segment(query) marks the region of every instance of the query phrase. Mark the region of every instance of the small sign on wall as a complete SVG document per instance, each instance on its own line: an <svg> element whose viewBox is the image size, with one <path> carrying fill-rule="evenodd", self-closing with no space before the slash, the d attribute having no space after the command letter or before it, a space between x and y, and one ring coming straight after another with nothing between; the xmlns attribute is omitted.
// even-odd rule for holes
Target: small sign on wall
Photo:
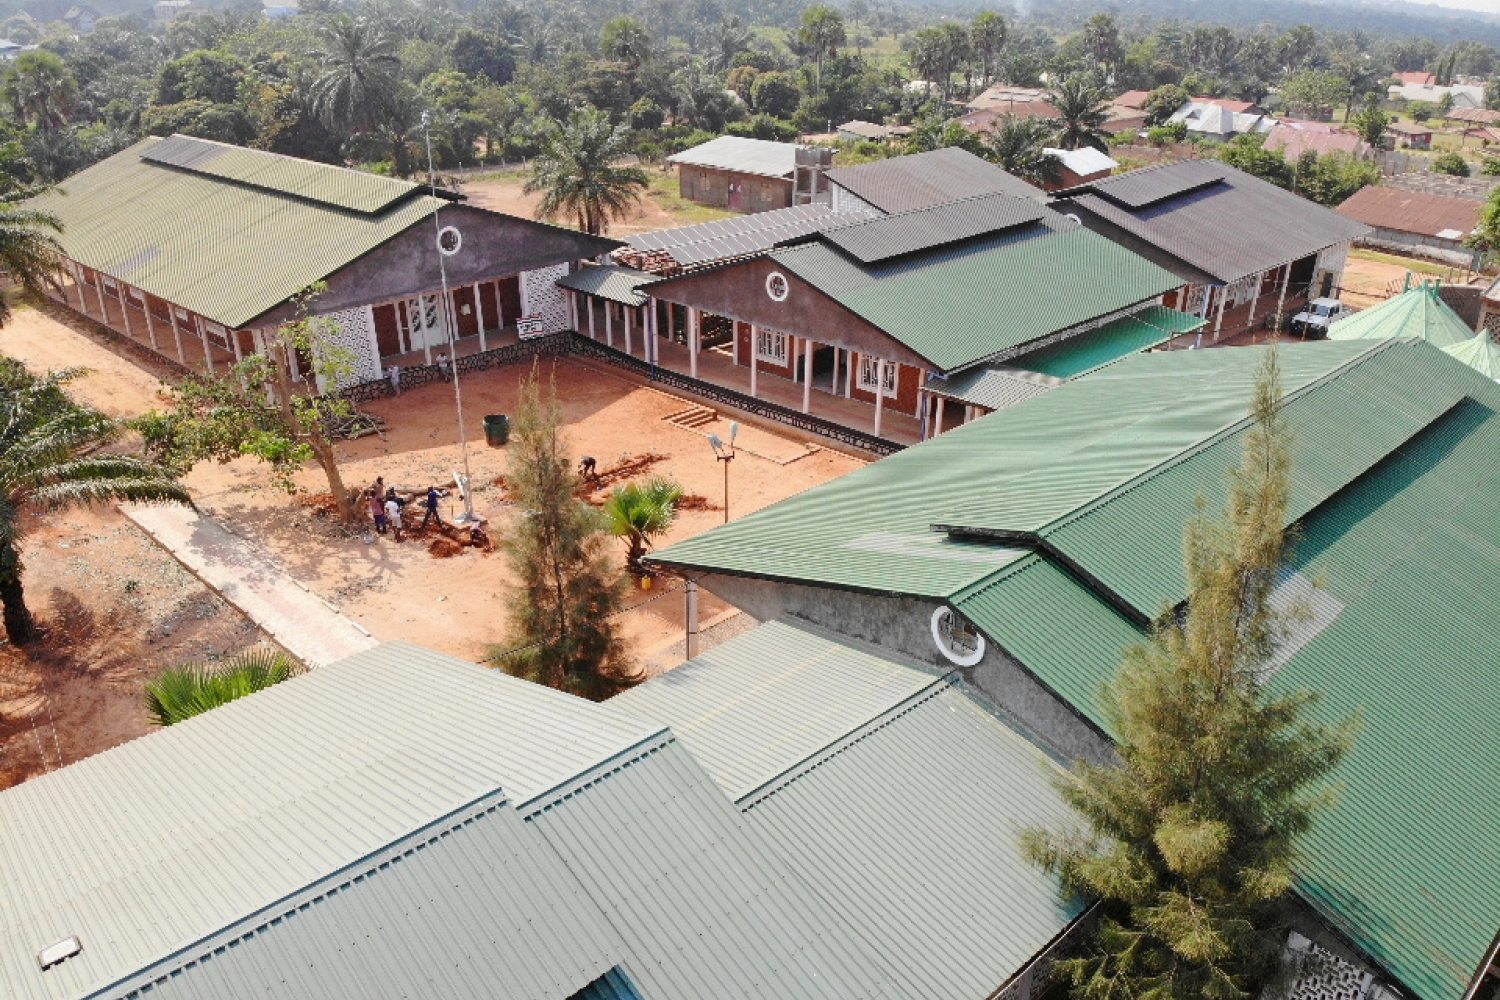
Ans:
<svg viewBox="0 0 1500 1000"><path fill-rule="evenodd" d="M523 340L543 335L543 319L539 313L518 318L516 325L519 338Z"/></svg>

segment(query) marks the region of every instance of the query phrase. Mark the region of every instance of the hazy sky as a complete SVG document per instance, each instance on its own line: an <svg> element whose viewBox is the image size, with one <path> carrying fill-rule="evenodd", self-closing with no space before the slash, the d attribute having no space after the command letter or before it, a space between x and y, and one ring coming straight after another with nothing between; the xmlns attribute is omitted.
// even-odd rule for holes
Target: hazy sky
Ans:
<svg viewBox="0 0 1500 1000"><path fill-rule="evenodd" d="M1500 14L1500 0L1441 0L1440 6ZM1428 0L1417 0L1417 2L1428 2Z"/></svg>

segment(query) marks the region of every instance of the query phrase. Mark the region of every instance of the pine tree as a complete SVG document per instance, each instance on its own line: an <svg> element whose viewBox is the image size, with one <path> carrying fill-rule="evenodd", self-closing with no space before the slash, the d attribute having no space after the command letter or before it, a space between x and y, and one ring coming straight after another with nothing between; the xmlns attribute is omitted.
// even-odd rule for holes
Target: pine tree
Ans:
<svg viewBox="0 0 1500 1000"><path fill-rule="evenodd" d="M1119 673L1104 689L1104 709L1116 742L1118 763L1108 767L1079 762L1061 784L1064 796L1088 824L1086 831L1029 831L1024 844L1033 860L1061 877L1065 889L1102 902L1098 932L1079 954L1058 963L1058 974L1071 984L1073 996L1092 1000L1250 997L1275 974L1287 934L1283 902L1292 885L1298 838L1332 798L1323 781L1351 745L1356 721L1326 726L1306 717L1317 694L1271 692L1263 683L1294 613L1275 609L1269 599L1283 561L1289 486L1289 434L1280 411L1280 377L1276 354L1270 351L1254 390L1253 424L1246 432L1242 464L1231 473L1225 514L1215 518L1201 503L1184 536L1190 600L1183 615L1166 615L1147 641L1128 650Z"/></svg>
<svg viewBox="0 0 1500 1000"><path fill-rule="evenodd" d="M598 700L611 695L631 672L627 653L613 617L623 604L626 583L607 555L608 526L602 514L575 497L577 481L559 429L561 417L553 385L543 401L535 369L524 385L511 440L510 491L522 517L505 545L517 586L511 601L512 629L501 662L508 673Z"/></svg>

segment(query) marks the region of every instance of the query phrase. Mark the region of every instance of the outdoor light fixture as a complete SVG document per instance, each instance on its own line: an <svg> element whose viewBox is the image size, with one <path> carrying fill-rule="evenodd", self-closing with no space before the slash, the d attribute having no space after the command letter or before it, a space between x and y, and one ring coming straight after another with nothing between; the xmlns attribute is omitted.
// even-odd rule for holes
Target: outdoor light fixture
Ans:
<svg viewBox="0 0 1500 1000"><path fill-rule="evenodd" d="M736 456L735 442L739 428L737 422L731 422L729 426L729 440L727 444L716 434L709 434L709 440L717 461L724 463L724 491L723 498L724 522L727 523L729 518L729 464Z"/></svg>

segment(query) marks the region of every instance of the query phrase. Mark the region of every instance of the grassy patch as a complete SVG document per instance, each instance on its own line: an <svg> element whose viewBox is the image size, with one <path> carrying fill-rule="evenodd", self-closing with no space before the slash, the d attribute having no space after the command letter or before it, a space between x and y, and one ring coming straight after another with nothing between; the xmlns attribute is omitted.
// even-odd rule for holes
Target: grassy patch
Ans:
<svg viewBox="0 0 1500 1000"><path fill-rule="evenodd" d="M675 225L687 225L713 221L732 217L739 214L722 209L698 204L682 198L679 193L679 185L675 173L649 170L651 182L647 197L656 202L663 212L672 215Z"/></svg>
<svg viewBox="0 0 1500 1000"><path fill-rule="evenodd" d="M1451 268L1434 262L1361 248L1350 249L1350 257L1404 268L1417 273L1439 276L1449 273Z"/></svg>

